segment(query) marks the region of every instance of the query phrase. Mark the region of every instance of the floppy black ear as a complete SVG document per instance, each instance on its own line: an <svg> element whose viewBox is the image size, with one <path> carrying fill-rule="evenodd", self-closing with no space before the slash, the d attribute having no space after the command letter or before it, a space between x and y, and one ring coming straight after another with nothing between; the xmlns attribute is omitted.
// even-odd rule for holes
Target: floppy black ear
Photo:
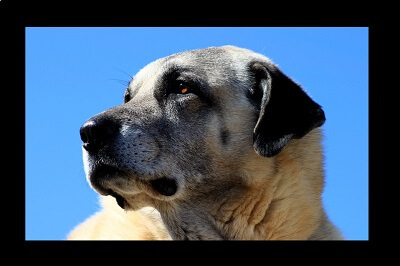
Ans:
<svg viewBox="0 0 400 266"><path fill-rule="evenodd" d="M248 97L259 107L259 114L253 135L253 145L256 152L263 156L270 157L278 154L287 144L293 138L301 138L313 129L322 125L325 121L325 116L323 111L320 106L316 103L303 91L301 87L285 75L278 69L273 68L266 63L262 62L253 62L250 66L250 71L252 71L255 79L254 86Z"/></svg>

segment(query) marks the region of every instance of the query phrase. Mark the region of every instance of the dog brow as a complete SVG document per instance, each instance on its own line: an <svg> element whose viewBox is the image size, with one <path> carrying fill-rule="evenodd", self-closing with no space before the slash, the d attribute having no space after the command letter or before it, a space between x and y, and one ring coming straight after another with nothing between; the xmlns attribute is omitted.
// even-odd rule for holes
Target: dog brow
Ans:
<svg viewBox="0 0 400 266"><path fill-rule="evenodd" d="M173 64L169 64L163 67L166 68L166 69L162 76L161 80L175 80L178 76L184 72L187 72L191 70L187 67L184 67Z"/></svg>

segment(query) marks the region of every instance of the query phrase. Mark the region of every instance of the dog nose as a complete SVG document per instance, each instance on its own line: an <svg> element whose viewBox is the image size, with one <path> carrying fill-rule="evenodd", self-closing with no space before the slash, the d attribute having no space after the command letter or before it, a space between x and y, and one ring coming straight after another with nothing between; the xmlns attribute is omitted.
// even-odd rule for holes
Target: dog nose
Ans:
<svg viewBox="0 0 400 266"><path fill-rule="evenodd" d="M109 118L105 117L95 117L90 119L83 124L80 129L80 136L83 143L83 148L89 152L96 152L106 145L108 143L115 137L119 130L119 125L113 120Z"/></svg>

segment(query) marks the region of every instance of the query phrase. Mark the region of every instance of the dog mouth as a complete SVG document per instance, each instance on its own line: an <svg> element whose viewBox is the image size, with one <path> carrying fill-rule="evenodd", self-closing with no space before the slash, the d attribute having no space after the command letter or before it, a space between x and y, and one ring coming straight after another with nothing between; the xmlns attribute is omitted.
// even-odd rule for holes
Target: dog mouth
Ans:
<svg viewBox="0 0 400 266"><path fill-rule="evenodd" d="M162 195L167 196L173 196L177 191L178 187L176 181L172 179L170 179L166 177L162 177L162 178L155 179L150 181L150 183L154 190L155 190Z"/></svg>
<svg viewBox="0 0 400 266"><path fill-rule="evenodd" d="M176 193L177 189L177 186L176 181L165 177L163 178L155 179L150 181L152 188L160 194L164 196L172 196ZM123 209L127 208L129 205L125 198L112 190L109 190L109 195L113 196L116 200L117 204Z"/></svg>
<svg viewBox="0 0 400 266"><path fill-rule="evenodd" d="M135 178L135 181L139 183L141 188L146 188L147 191L142 191L149 193L149 195L159 198L160 194L162 198L174 196L178 190L178 184L174 179L167 177L152 178L148 180L142 179L136 175L132 176L133 175L114 166L106 165L97 165L93 171L90 176L90 181L96 191L105 196L111 195L115 198L117 203L123 210L130 206L126 199L123 195L125 193L120 193L121 189L114 187L113 179L116 179L115 184L118 184L118 178L123 180L127 180L131 178ZM125 192L126 188L123 189ZM106 180L108 182L103 182Z"/></svg>

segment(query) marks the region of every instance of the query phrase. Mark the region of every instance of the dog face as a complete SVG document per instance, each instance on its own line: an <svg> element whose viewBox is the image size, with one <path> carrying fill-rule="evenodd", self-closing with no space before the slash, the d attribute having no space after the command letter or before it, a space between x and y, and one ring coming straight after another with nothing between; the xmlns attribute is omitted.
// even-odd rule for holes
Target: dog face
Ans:
<svg viewBox="0 0 400 266"><path fill-rule="evenodd" d="M83 146L84 166L88 181L94 189L101 194L114 196L121 207L127 210L140 208L148 205L161 209L187 202L204 202L208 198L217 200L222 191L228 187L239 190L252 182L251 174L258 169L248 169L257 164L269 165L271 160L285 148L291 140L302 138L311 130L322 125L325 121L324 112L300 87L281 72L268 58L248 50L230 46L224 46L182 52L152 62L137 73L126 90L123 104L102 112L86 121L80 130Z"/></svg>

